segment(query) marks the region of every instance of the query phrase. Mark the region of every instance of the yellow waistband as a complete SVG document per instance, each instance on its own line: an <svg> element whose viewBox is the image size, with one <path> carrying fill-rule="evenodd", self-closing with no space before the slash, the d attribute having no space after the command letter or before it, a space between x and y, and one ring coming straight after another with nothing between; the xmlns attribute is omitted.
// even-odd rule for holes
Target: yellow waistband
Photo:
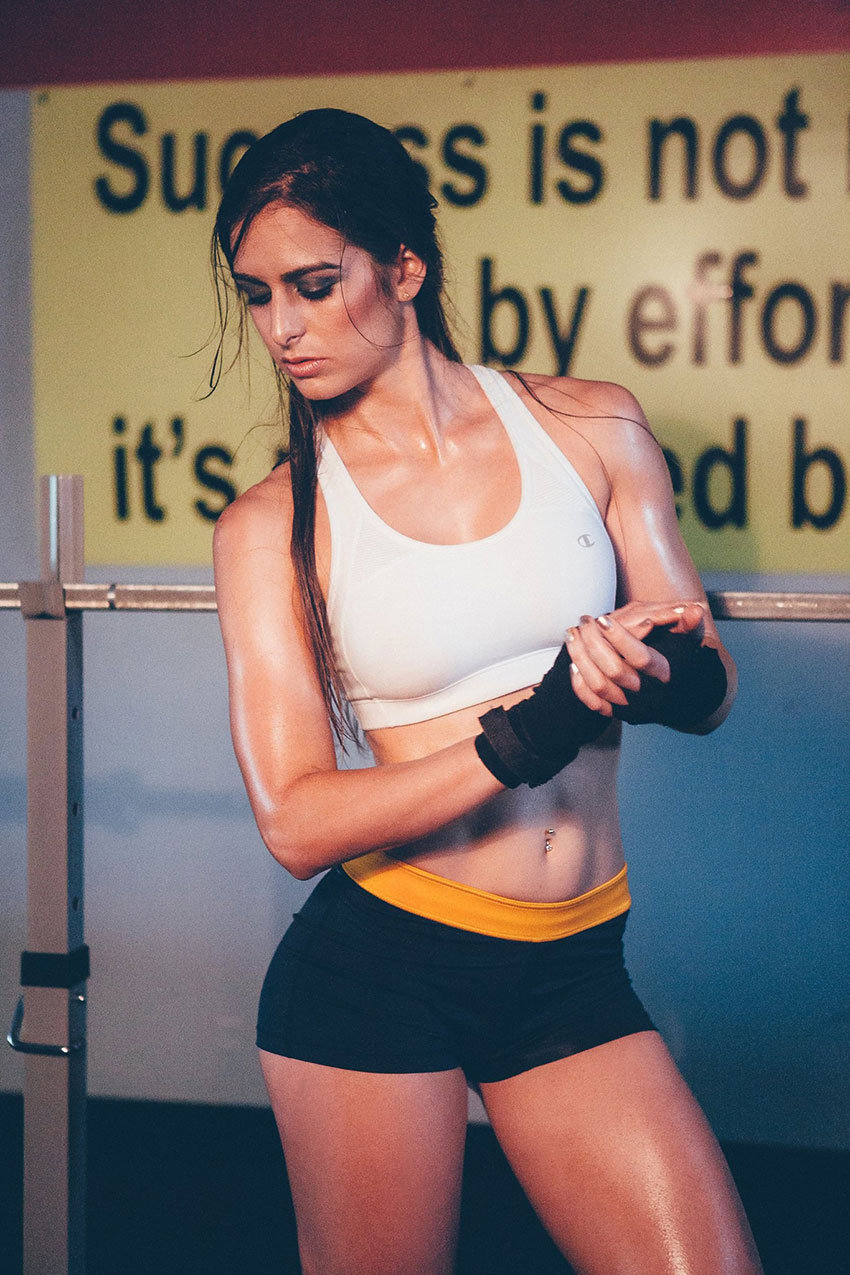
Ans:
<svg viewBox="0 0 850 1275"><path fill-rule="evenodd" d="M340 865L349 877L371 894L399 908L441 923L493 937L532 942L552 940L574 934L620 915L629 908L631 902L625 866L610 880L579 896L565 901L535 902L511 899L447 879L390 856L382 851L375 851Z"/></svg>

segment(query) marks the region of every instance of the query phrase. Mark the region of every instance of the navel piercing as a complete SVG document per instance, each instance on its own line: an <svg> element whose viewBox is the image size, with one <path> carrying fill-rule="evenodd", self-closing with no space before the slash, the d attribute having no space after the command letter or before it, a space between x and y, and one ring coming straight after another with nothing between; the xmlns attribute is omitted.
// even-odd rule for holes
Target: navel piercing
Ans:
<svg viewBox="0 0 850 1275"><path fill-rule="evenodd" d="M549 853L554 847L550 838L554 836L557 831L553 828L547 828L545 831L544 852Z"/></svg>

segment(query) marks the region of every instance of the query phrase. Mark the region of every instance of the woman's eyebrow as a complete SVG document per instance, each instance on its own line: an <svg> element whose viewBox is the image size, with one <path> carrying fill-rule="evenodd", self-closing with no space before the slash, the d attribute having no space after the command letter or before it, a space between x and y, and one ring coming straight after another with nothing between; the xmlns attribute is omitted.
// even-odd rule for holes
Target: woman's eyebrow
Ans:
<svg viewBox="0 0 850 1275"><path fill-rule="evenodd" d="M338 262L334 263L328 262L319 262L292 270L280 276L281 280L286 283L292 283L297 282L306 275L316 272L328 270L339 271L340 267ZM233 279L238 282L254 283L259 285L266 286L266 281L241 272L233 272Z"/></svg>

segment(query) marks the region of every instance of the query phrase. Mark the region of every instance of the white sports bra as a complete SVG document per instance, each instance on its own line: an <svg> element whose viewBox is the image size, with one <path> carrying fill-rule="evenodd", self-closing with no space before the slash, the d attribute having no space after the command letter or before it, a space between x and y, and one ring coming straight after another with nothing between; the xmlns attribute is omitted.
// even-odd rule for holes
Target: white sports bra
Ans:
<svg viewBox="0 0 850 1275"><path fill-rule="evenodd" d="M449 545L423 542L401 534L382 520L364 499L330 440L324 437L317 476L328 511L331 534L331 567L327 607L340 677L347 696L364 730L421 722L537 684L551 665L567 630L583 614L601 614L615 605L616 571L613 550L599 511L582 479L503 376L493 368L470 368L503 424L515 452L521 479L521 499L515 515L499 531L476 541Z"/></svg>

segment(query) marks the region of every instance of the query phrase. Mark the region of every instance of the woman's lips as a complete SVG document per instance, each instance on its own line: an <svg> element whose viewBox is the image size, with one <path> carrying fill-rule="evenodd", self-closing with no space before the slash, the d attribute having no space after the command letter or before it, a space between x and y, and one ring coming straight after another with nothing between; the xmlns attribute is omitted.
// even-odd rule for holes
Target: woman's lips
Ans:
<svg viewBox="0 0 850 1275"><path fill-rule="evenodd" d="M282 359L280 363L282 369L289 375L295 378L312 376L318 372L325 360L320 357L316 358Z"/></svg>

